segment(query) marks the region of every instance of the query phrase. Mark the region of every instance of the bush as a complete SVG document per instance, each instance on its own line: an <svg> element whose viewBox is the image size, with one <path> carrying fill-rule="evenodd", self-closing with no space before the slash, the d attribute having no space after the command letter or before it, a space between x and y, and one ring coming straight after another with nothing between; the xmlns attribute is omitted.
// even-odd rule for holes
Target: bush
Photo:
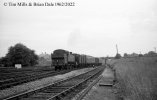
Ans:
<svg viewBox="0 0 157 100"><path fill-rule="evenodd" d="M126 53L125 52L123 57L128 57L128 54Z"/></svg>
<svg viewBox="0 0 157 100"><path fill-rule="evenodd" d="M157 54L153 51L149 51L148 54L148 56L156 56Z"/></svg>
<svg viewBox="0 0 157 100"><path fill-rule="evenodd" d="M139 54L139 57L143 57L143 55L141 54Z"/></svg>

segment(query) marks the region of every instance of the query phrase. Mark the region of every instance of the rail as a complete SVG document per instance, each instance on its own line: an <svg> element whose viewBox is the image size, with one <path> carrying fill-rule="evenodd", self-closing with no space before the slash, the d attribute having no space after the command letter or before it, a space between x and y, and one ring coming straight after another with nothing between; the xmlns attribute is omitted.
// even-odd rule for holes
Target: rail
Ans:
<svg viewBox="0 0 157 100"><path fill-rule="evenodd" d="M19 100L20 98L27 97L31 96L32 94L40 92L45 90L46 89L51 88L49 87L54 87L60 84L64 84L62 83L69 81L73 79L76 79L76 77L86 76L84 75L89 74L89 76L80 82L76 84L66 88L62 91L46 99L47 100L51 100L55 98L55 99L59 99L61 97L59 96L65 95L69 92L85 82L91 78L95 75L96 75L102 71L101 68L96 68L94 69L93 69L85 73L81 74L77 76L73 76L67 79L63 79L59 81L49 84L48 85L39 87L40 88L33 89L29 91L19 94L13 96L3 99L4 100L10 100L14 99L15 100ZM94 74L90 74L93 72L94 72Z"/></svg>

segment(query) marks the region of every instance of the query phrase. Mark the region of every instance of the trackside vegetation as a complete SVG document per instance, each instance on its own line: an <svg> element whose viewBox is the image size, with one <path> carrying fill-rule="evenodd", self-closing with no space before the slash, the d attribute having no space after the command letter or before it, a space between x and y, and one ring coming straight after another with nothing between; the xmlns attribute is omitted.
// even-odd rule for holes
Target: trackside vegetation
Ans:
<svg viewBox="0 0 157 100"><path fill-rule="evenodd" d="M17 43L16 45L9 47L8 52L4 58L3 56L0 60L0 62L1 66L6 67L14 67L16 63L17 64L21 64L23 67L28 66L33 66L37 64L38 57L35 53L35 51L30 49L24 45L20 43Z"/></svg>
<svg viewBox="0 0 157 100"><path fill-rule="evenodd" d="M112 60L109 62L108 62L116 71L117 79L118 81L117 88L119 88L121 97L125 100L157 100L157 64L157 57L153 56L151 57L140 57L124 58L113 60Z"/></svg>

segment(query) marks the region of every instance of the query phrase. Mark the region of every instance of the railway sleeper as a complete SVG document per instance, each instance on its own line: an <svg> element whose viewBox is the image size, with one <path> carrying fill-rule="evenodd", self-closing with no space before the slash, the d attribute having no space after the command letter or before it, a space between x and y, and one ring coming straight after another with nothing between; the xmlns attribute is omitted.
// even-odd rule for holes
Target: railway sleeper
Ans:
<svg viewBox="0 0 157 100"><path fill-rule="evenodd" d="M63 86L69 87L74 85L81 81L82 80L78 81L72 82L67 82L59 85L57 85L62 87Z"/></svg>
<svg viewBox="0 0 157 100"><path fill-rule="evenodd" d="M58 100L60 100L64 96L65 97L66 94L69 93L70 91L75 91L75 89L74 88L80 85L80 84L83 84L81 83L84 80L85 81L88 80L87 77L92 77L94 71L95 74L98 73L98 70L89 71L88 73L86 73L87 75L83 74L84 76L81 76L81 77L83 80L80 80L80 79L78 80L78 78L77 77L75 78L76 80L73 80L73 82L71 83L71 82L67 82L69 84L70 83L71 85L68 85L68 88L67 85L66 86L67 88L64 89L63 90L61 89L62 91L59 91L59 93L55 93L54 96L46 100L51 100L55 98ZM35 93L33 96L35 96L37 98L38 96L35 96L35 95L40 95L40 94L38 94L40 92L40 93L47 93L47 92L46 92L43 89L50 89L51 90L50 88L52 87L52 85L45 88L42 88L42 89L36 91L36 93L35 92L31 92L32 94ZM24 99L20 99L20 100L35 100L35 99L31 99L33 97L30 95L27 97L24 98ZM63 85L65 87L65 84L64 85L63 84L62 85L59 85L58 83L57 87L62 87L63 88ZM41 99L41 98L39 98L37 100L43 100L44 98ZM54 92L50 91L48 93L54 93ZM89 74L89 72L92 72L92 74ZM62 82L66 82L64 80L62 82L60 82L61 84ZM72 83L75 82L75 84L72 84ZM53 86L53 87L56 87L56 86ZM76 80L78 80L77 82ZM69 86L71 87L69 88ZM81 78L78 76L78 77ZM53 84L56 85L56 84ZM44 91L44 92L41 91ZM77 83L77 85L76 84ZM73 86L73 85L75 85ZM46 97L48 97L46 96ZM85 79L85 80L84 79ZM67 80L66 80L67 81ZM69 81L69 80L68 81ZM58 92L58 91L57 92ZM57 98L58 98L58 99ZM16 100L17 100L17 99Z"/></svg>
<svg viewBox="0 0 157 100"><path fill-rule="evenodd" d="M89 76L89 78L88 78L83 81L82 81L68 89L60 93L53 97L47 100L53 100L53 98L57 97L63 94L68 91L68 92L74 90L76 90L74 89L81 85L92 77L93 76ZM94 76L95 76L95 75L94 74ZM58 100L58 99L57 98L57 100ZM60 100L60 99L59 98L59 100Z"/></svg>
<svg viewBox="0 0 157 100"><path fill-rule="evenodd" d="M41 94L42 93L38 94L35 94L28 98L40 98L47 99L51 97L51 96L56 94L53 93L49 94L51 93L47 93Z"/></svg>
<svg viewBox="0 0 157 100"><path fill-rule="evenodd" d="M59 93L63 91L64 90L66 90L62 88L60 89L59 87L58 89L46 90L42 92L45 93Z"/></svg>

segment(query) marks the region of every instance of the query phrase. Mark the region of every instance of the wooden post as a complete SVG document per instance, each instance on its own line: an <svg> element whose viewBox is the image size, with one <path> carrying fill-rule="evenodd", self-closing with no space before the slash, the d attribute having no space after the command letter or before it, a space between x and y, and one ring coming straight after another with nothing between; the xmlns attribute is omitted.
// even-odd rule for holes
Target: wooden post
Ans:
<svg viewBox="0 0 157 100"><path fill-rule="evenodd" d="M118 55L118 47L116 43L116 49Z"/></svg>

